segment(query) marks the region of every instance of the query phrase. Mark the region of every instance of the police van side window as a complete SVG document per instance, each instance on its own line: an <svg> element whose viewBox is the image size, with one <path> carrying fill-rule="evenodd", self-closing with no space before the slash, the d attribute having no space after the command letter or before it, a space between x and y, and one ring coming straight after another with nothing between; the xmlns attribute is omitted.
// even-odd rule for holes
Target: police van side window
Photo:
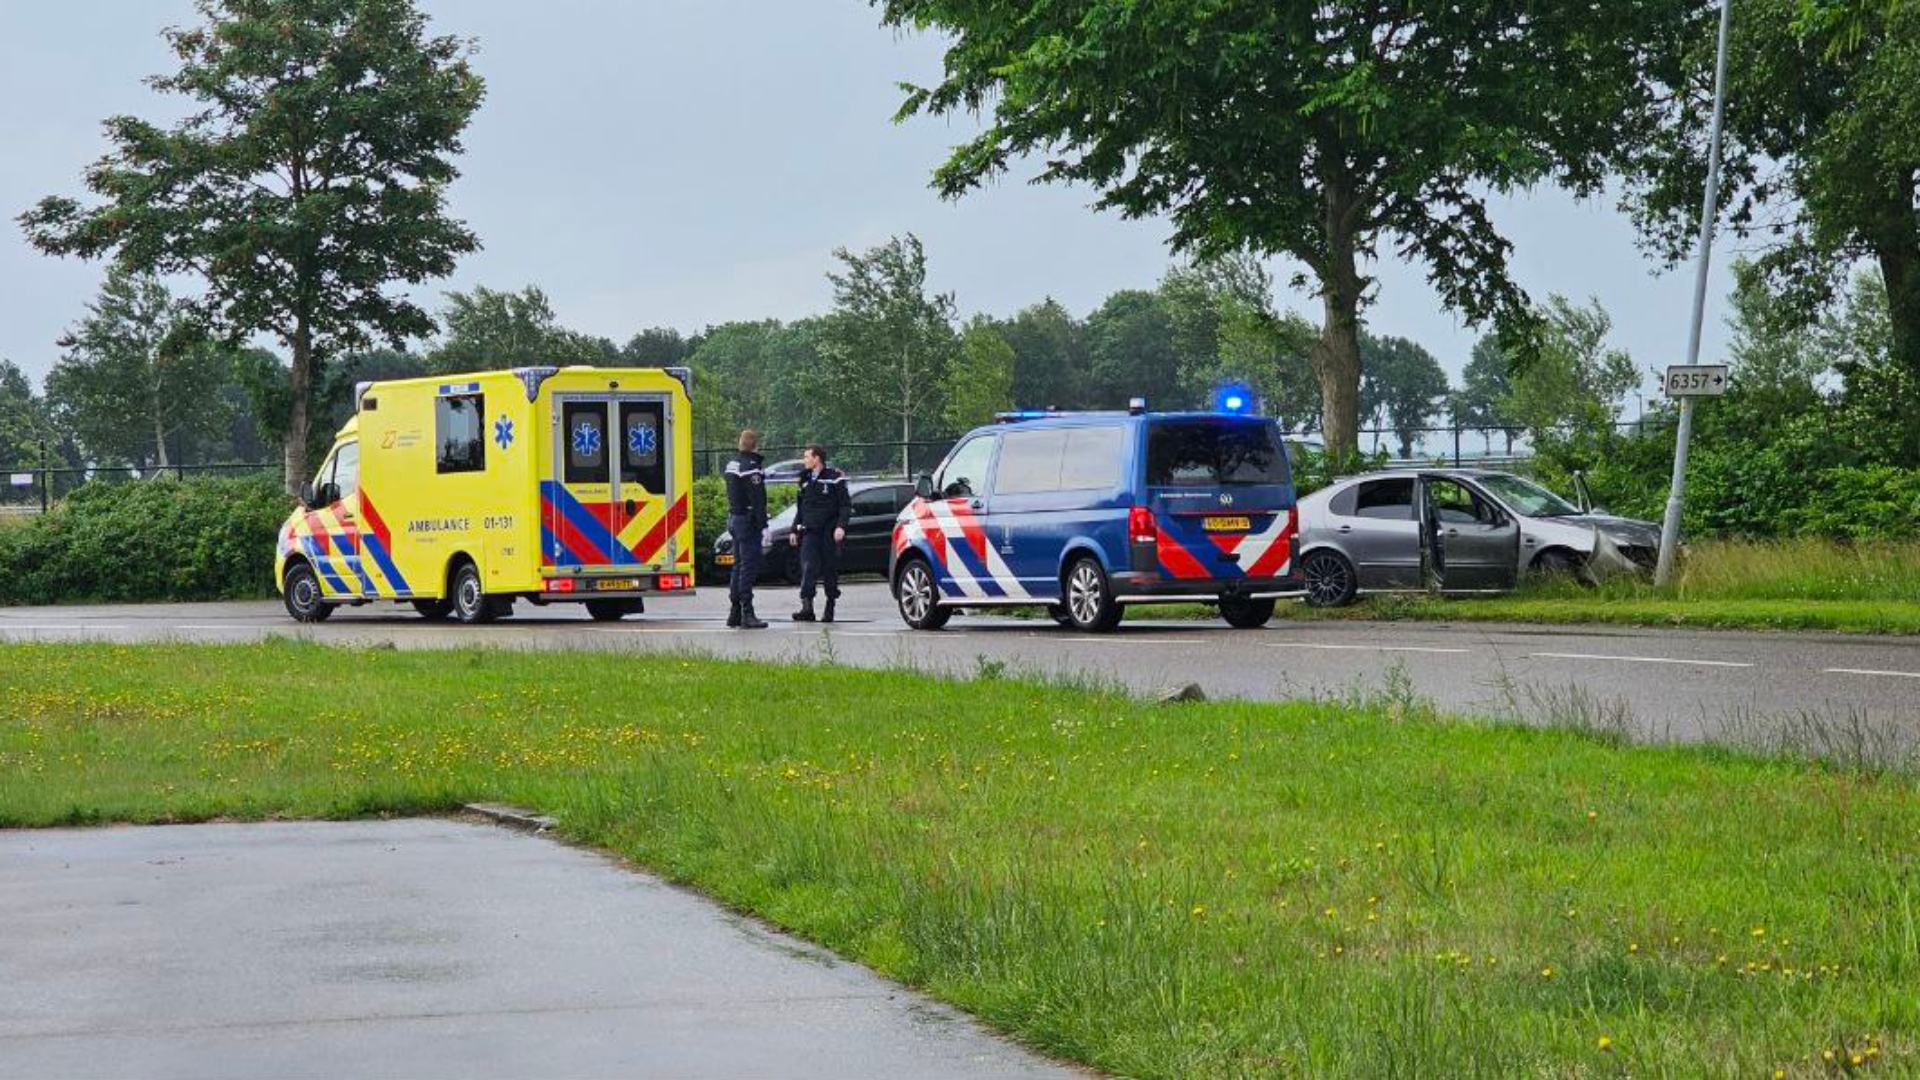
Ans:
<svg viewBox="0 0 1920 1080"><path fill-rule="evenodd" d="M1034 494L1060 490L1062 460L1067 444L1067 431L1060 429L1010 432L1003 437L999 462L996 469L993 487L994 493L1000 495Z"/></svg>
<svg viewBox="0 0 1920 1080"><path fill-rule="evenodd" d="M468 394L443 396L436 399L436 423L437 473L479 472L485 469L485 440L482 433L482 417L484 413L484 394Z"/></svg>
<svg viewBox="0 0 1920 1080"><path fill-rule="evenodd" d="M1125 429L1117 424L1095 427L1073 428L1068 431L1061 469L1060 489L1070 491L1116 488L1121 482Z"/></svg>
<svg viewBox="0 0 1920 1080"><path fill-rule="evenodd" d="M994 442L993 436L979 436L961 445L949 459L936 483L937 496L946 499L984 496L987 490L986 472L992 461Z"/></svg>

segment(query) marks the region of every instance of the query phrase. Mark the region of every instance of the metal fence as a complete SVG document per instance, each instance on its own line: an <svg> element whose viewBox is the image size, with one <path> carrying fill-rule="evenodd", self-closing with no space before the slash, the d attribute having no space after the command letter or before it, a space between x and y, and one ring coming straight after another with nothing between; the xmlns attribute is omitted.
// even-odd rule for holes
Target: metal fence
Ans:
<svg viewBox="0 0 1920 1080"><path fill-rule="evenodd" d="M850 474L882 477L911 476L934 469L952 448L957 438L941 438L855 443L823 443L830 463ZM728 447L706 447L695 450L695 477L720 475L736 450ZM798 459L807 444L768 444L759 450L770 466Z"/></svg>
<svg viewBox="0 0 1920 1080"><path fill-rule="evenodd" d="M171 464L164 467L135 468L124 466L99 466L89 467L25 465L0 466L0 513L18 514L43 512L65 494L86 483L134 483L160 478L183 479L196 476L236 477L261 475L279 476L285 463L275 461L262 463L215 462Z"/></svg>
<svg viewBox="0 0 1920 1080"><path fill-rule="evenodd" d="M1358 431L1359 448L1364 455L1387 450L1389 465L1425 465L1443 462L1457 466L1506 467L1525 465L1536 451L1526 429L1515 427L1484 427L1453 425L1420 427L1406 433L1414 436L1410 454L1401 454L1401 431L1388 428L1363 428ZM1660 431L1673 423L1670 417L1651 415L1632 420L1616 421L1610 425L1615 432L1639 436ZM1321 432L1310 429L1286 435L1289 441L1318 447Z"/></svg>

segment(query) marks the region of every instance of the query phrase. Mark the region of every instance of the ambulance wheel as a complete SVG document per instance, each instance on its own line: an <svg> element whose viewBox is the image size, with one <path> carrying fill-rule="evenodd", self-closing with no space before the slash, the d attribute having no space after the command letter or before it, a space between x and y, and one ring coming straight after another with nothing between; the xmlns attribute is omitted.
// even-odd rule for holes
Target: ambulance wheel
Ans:
<svg viewBox="0 0 1920 1080"><path fill-rule="evenodd" d="M309 564L298 562L286 569L284 577L283 602L288 613L296 622L315 623L325 621L333 612L335 606L324 601L317 576Z"/></svg>
<svg viewBox="0 0 1920 1080"><path fill-rule="evenodd" d="M617 621L628 615L639 614L644 611L643 602L637 599L586 600L585 606L591 618L595 621L604 622Z"/></svg>
<svg viewBox="0 0 1920 1080"><path fill-rule="evenodd" d="M454 573L451 592L452 614L462 624L474 624L490 622L500 615L499 606L490 598L485 595L477 566L470 562L463 562Z"/></svg>
<svg viewBox="0 0 1920 1080"><path fill-rule="evenodd" d="M1072 626L1084 631L1097 632L1111 631L1119 625L1124 609L1116 600L1109 579L1097 560L1089 556L1083 556L1071 565L1066 576L1066 612Z"/></svg>
<svg viewBox="0 0 1920 1080"><path fill-rule="evenodd" d="M1272 618L1276 604L1274 598L1254 599L1243 597L1222 597L1219 606L1221 614L1229 626L1240 629L1257 629L1266 625Z"/></svg>
<svg viewBox="0 0 1920 1080"><path fill-rule="evenodd" d="M438 621L447 619L453 613L453 604L451 600L443 598L441 599L424 599L412 601L412 605L418 614L429 620Z"/></svg>
<svg viewBox="0 0 1920 1080"><path fill-rule="evenodd" d="M929 564L923 558L915 557L908 560L899 573L894 589L901 616L909 627L916 630L938 630L948 622L952 614L951 609L938 605L939 589Z"/></svg>

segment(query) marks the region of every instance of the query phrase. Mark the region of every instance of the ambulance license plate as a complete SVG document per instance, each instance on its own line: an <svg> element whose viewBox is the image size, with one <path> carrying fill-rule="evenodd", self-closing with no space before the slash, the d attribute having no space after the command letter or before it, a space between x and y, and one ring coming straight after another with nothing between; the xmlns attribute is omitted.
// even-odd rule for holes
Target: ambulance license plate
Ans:
<svg viewBox="0 0 1920 1080"><path fill-rule="evenodd" d="M1204 519L1204 530L1209 532L1248 531L1251 526L1249 517L1243 516L1211 516Z"/></svg>
<svg viewBox="0 0 1920 1080"><path fill-rule="evenodd" d="M635 578L605 578L592 580L590 584L592 591L637 591L640 587L640 581Z"/></svg>

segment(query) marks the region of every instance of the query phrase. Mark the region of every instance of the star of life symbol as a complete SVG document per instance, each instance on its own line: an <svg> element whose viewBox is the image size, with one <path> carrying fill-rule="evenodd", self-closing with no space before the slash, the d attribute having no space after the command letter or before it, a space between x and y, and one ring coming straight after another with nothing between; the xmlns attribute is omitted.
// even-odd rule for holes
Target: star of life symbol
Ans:
<svg viewBox="0 0 1920 1080"><path fill-rule="evenodd" d="M627 432L627 447L630 453L641 456L652 455L657 445L657 433L651 425L638 424L629 428Z"/></svg>
<svg viewBox="0 0 1920 1080"><path fill-rule="evenodd" d="M571 438L572 448L576 455L583 457L591 457L598 454L601 444L601 434L598 428L584 421L574 429Z"/></svg>
<svg viewBox="0 0 1920 1080"><path fill-rule="evenodd" d="M495 423L493 436L494 440L503 451L509 448L514 439L514 426L512 420L503 414Z"/></svg>

